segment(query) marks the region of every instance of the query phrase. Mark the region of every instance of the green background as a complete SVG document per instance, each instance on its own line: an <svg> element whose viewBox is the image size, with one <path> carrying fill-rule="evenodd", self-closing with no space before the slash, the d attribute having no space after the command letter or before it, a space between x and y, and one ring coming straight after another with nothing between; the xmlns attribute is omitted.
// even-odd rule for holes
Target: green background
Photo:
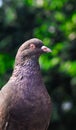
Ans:
<svg viewBox="0 0 76 130"><path fill-rule="evenodd" d="M51 120L48 130L76 130L76 105L75 101L76 97L76 0L0 0L0 88L7 82L12 73L15 56L18 49L21 44L25 41L31 38L35 37L41 39L44 43L47 46L52 49L52 53L50 54L46 54L41 56L40 60L40 64L43 76L44 81L46 85L46 87L50 95L52 100L53 108Z"/></svg>

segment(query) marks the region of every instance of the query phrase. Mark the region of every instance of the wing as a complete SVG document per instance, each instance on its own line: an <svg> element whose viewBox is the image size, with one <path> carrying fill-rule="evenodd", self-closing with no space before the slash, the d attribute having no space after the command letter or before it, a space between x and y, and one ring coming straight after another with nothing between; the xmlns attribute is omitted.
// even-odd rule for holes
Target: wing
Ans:
<svg viewBox="0 0 76 130"><path fill-rule="evenodd" d="M9 90L10 87L7 87L10 85L8 83L1 89L0 94L0 130L6 130L6 128L8 123L9 115L9 111L11 99L11 92L9 92L10 88Z"/></svg>
<svg viewBox="0 0 76 130"><path fill-rule="evenodd" d="M17 121L13 119L10 113L11 108L12 104L11 106L12 102L12 99L15 92L13 88L14 88L15 84L14 84L10 82L8 83L1 89L0 94L0 130L24 130L24 125L20 126L20 122Z"/></svg>
<svg viewBox="0 0 76 130"><path fill-rule="evenodd" d="M8 113L7 104L5 99L4 96L0 90L0 130L4 130L4 126L6 125L7 119L8 115L7 117Z"/></svg>

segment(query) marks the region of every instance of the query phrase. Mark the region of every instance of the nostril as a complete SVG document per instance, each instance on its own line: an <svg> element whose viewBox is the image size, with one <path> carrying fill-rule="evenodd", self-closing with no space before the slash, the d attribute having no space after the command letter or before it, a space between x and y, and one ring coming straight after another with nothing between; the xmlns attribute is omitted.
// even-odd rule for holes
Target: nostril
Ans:
<svg viewBox="0 0 76 130"><path fill-rule="evenodd" d="M43 46L40 48L44 51L42 52L52 52L52 50L45 46Z"/></svg>

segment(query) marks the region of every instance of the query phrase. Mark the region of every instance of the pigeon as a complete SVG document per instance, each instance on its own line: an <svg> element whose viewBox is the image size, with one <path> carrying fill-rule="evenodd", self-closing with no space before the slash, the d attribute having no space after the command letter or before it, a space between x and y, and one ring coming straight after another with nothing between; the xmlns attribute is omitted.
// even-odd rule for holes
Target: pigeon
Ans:
<svg viewBox="0 0 76 130"><path fill-rule="evenodd" d="M14 65L14 69L12 73L12 75L9 80L2 88L0 91L0 130L47 130L50 121L51 109L51 100L45 87L42 77L39 64L39 59L40 55L44 53L51 52L51 48L50 50L48 47L44 46L42 41L36 38L31 38L33 39L28 40L21 45L17 52Z"/></svg>

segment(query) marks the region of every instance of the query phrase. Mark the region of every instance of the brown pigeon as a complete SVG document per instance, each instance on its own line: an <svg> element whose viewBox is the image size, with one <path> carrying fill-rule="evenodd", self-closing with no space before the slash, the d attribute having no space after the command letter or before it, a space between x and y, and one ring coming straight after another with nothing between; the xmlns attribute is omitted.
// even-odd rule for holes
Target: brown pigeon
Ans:
<svg viewBox="0 0 76 130"><path fill-rule="evenodd" d="M40 55L46 52L51 52L51 50L45 46L43 44L41 40L34 38L30 40L29 40L22 44L18 51L15 59L15 63L13 72L11 77L5 86L1 89L0 94L0 130L47 130L49 124L51 111L51 105L50 98L48 94L44 84L42 78L40 71L40 67L38 61Z"/></svg>

